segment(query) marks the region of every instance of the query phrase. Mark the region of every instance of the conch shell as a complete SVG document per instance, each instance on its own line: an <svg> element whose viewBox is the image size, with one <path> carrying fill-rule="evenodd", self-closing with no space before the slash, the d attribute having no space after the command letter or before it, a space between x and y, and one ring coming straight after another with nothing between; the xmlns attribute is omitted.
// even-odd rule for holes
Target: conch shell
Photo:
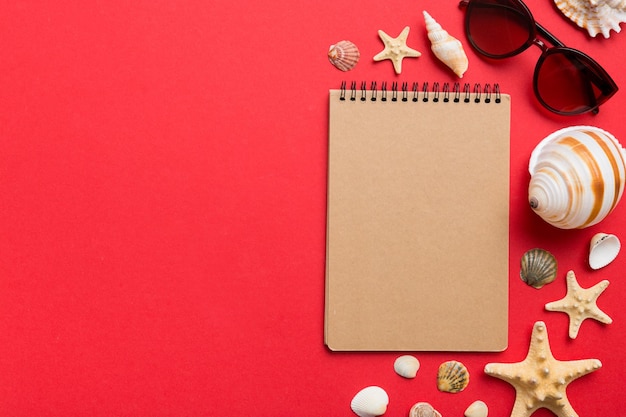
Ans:
<svg viewBox="0 0 626 417"><path fill-rule="evenodd" d="M423 11L428 37L431 42L431 48L436 57L450 68L460 79L468 68L468 59L465 53L462 45L460 41L450 35L425 11Z"/></svg>
<svg viewBox="0 0 626 417"><path fill-rule="evenodd" d="M605 38L609 38L611 29L618 33L621 31L620 23L626 22L626 0L554 0L556 5L561 12L580 27L586 29L591 37L595 37L598 33L602 33Z"/></svg>
<svg viewBox="0 0 626 417"><path fill-rule="evenodd" d="M607 216L617 205L623 193L626 173L626 153L615 137L605 130L590 126L574 126L556 131L541 141L531 154L529 169L531 176L528 194L530 207L547 222L559 228L566 229L583 228L597 224Z"/></svg>

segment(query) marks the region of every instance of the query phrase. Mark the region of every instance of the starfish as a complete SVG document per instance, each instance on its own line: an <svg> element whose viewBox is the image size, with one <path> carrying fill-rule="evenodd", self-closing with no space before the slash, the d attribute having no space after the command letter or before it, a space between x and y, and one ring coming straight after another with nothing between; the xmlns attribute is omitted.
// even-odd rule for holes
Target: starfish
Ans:
<svg viewBox="0 0 626 417"><path fill-rule="evenodd" d="M574 380L598 369L603 365L596 359L589 359L569 361L559 361L553 357L550 347L545 322L539 321L534 324L528 353L524 361L516 363L490 363L486 365L484 370L486 374L503 380L511 384L516 389L516 397L511 417L528 417L540 408L547 408L559 417L578 417L567 397L566 390L568 384Z"/></svg>
<svg viewBox="0 0 626 417"><path fill-rule="evenodd" d="M410 26L406 26L397 38L393 38L383 31L379 29L378 34L385 46L384 50L373 57L374 61L380 61L386 59L388 59L392 61L396 74L400 74L402 67L402 60L406 57L417 57L422 56L420 52L407 46L407 38L410 30Z"/></svg>
<svg viewBox="0 0 626 417"><path fill-rule="evenodd" d="M570 319L569 328L569 336L572 340L576 338L582 323L585 319L590 318L594 319L606 324L612 323L612 319L596 306L597 299L608 286L610 281L604 280L587 289L582 288L577 281L573 271L569 271L566 278L567 284L567 294L563 299L545 304L546 311L560 311L568 314Z"/></svg>

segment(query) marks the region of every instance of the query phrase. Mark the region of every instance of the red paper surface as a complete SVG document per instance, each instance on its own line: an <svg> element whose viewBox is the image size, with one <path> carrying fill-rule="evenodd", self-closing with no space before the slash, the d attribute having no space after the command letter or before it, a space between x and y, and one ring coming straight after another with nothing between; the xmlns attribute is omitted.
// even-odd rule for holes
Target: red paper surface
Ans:
<svg viewBox="0 0 626 417"><path fill-rule="evenodd" d="M484 61L467 45L457 1L320 1L316 2L172 1L138 1L128 2L8 2L0 7L0 414L10 416L178 416L182 415L351 416L351 396L367 385L382 385L391 397L387 415L406 415L414 402L429 401L445 416L460 415L473 400L483 399L494 417L509 415L515 396L512 386L482 373L487 362L517 362L525 358L533 322L545 320L556 359L599 358L604 367L570 384L567 395L580 416L618 416L626 407L626 399L620 391L626 338L624 255L600 272L586 266L587 243L594 233L605 230L624 238L626 203L622 202L607 220L587 230L562 231L547 225L527 207L528 158L535 145L550 132L570 125L589 124L608 130L626 143L623 114L626 103L622 90L594 116L561 117L546 113L533 97L531 79L540 50L534 47L517 57L498 62ZM456 77L431 54L421 11L426 10L465 45L471 65L462 81L499 84L511 97L510 329L509 348L498 354L420 353L421 368L415 380L404 380L393 372L394 353L331 353L323 344L323 327L328 89L338 88L342 80L455 82ZM612 32L610 39L592 38L560 14L551 2L527 1L536 18L567 45L581 49L602 64L622 88L626 88L622 57L626 35ZM610 326L587 320L574 341L567 337L568 316L543 310L544 304L564 297L566 271L572 268L584 288L607 278L611 283L597 304L615 320ZM519 259L526 250L538 246L554 252L560 264L558 280L538 291L519 280ZM389 61L375 63L371 58L383 49L377 29L396 35L409 24L409 46L422 52L421 58L404 60L402 75L396 76ZM472 373L469 388L456 395L437 392L435 374L440 362L452 359L463 361ZM330 65L325 54L332 42L348 38L361 48L362 59L354 71L344 74ZM442 232L442 237L454 239L454 229ZM533 416L553 415L542 409Z"/></svg>

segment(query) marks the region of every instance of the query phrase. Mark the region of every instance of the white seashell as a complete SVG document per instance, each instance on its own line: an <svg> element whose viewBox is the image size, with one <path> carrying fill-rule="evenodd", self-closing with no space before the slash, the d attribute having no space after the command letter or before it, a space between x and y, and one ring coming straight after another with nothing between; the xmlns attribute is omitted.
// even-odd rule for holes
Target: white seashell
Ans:
<svg viewBox="0 0 626 417"><path fill-rule="evenodd" d="M409 417L442 417L442 415L436 410L430 404L426 402L418 402L412 406L409 412Z"/></svg>
<svg viewBox="0 0 626 417"><path fill-rule="evenodd" d="M474 402L465 410L464 415L466 417L488 417L488 406L482 401L478 400Z"/></svg>
<svg viewBox="0 0 626 417"><path fill-rule="evenodd" d="M382 415L386 412L387 406L389 402L389 398L385 390L377 386L368 386L357 393L351 401L351 408L355 414L356 414L360 417L373 417Z"/></svg>
<svg viewBox="0 0 626 417"><path fill-rule="evenodd" d="M328 53L328 59L335 67L343 71L348 71L354 68L358 62L360 57L360 52L354 43L346 40L342 40L333 45L330 46Z"/></svg>
<svg viewBox="0 0 626 417"><path fill-rule="evenodd" d="M611 29L618 33L621 31L620 23L626 22L626 1L622 0L554 0L557 7L562 13L580 27L586 29L591 37L595 37L598 33L602 33L605 38L609 38Z"/></svg>
<svg viewBox="0 0 626 417"><path fill-rule="evenodd" d="M617 256L620 250L621 246L619 239L614 234L598 233L592 237L590 244L589 257L589 264L592 269L600 269L612 262Z"/></svg>
<svg viewBox="0 0 626 417"><path fill-rule="evenodd" d="M403 377L408 378L415 378L420 366L420 363L418 359L411 355L404 355L397 358L394 363L394 369L397 374Z"/></svg>
<svg viewBox="0 0 626 417"><path fill-rule="evenodd" d="M428 37L431 42L431 48L436 57L450 68L460 79L468 68L468 59L465 53L462 45L460 41L450 35L425 11L423 11Z"/></svg>
<svg viewBox="0 0 626 417"><path fill-rule="evenodd" d="M593 126L574 126L556 131L541 141L531 154L529 165L531 177L529 185L529 203L532 209L547 222L556 227L564 229L583 228L596 224L605 218L617 205L623 193L626 176L626 153L615 137L608 132Z"/></svg>

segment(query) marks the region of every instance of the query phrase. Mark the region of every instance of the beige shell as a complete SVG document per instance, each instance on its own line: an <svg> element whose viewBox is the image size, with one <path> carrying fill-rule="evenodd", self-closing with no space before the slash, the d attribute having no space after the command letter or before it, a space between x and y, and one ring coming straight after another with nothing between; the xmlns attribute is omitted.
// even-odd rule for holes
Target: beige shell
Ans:
<svg viewBox="0 0 626 417"><path fill-rule="evenodd" d="M397 374L405 378L415 378L420 366L420 363L418 359L411 355L402 355L397 358L394 363L394 369Z"/></svg>
<svg viewBox="0 0 626 417"><path fill-rule="evenodd" d="M480 400L475 401L465 410L464 415L466 417L488 417L488 408L486 404Z"/></svg>
<svg viewBox="0 0 626 417"><path fill-rule="evenodd" d="M615 208L622 196L626 179L626 153L615 137L606 131L592 126L573 126L558 130L542 140L532 152L529 163L529 171L531 175L528 192L528 200L531 208L547 222L556 227L564 229L585 228L599 223Z"/></svg>
<svg viewBox="0 0 626 417"><path fill-rule="evenodd" d="M351 408L355 414L356 414L360 417L373 417L383 415L386 411L389 401L388 395L383 388L376 386L368 386L357 393L353 398L351 402Z"/></svg>
<svg viewBox="0 0 626 417"><path fill-rule="evenodd" d="M452 36L446 31L425 11L423 11L428 37L431 42L431 48L436 57L445 64L461 79L467 70L469 62L462 45L460 41Z"/></svg>
<svg viewBox="0 0 626 417"><path fill-rule="evenodd" d="M358 62L360 57L360 52L355 44L347 40L342 40L333 45L330 46L328 53L328 59L335 67L343 71L348 71L354 68Z"/></svg>
<svg viewBox="0 0 626 417"><path fill-rule="evenodd" d="M469 373L466 367L461 362L455 361L449 361L441 364L438 370L437 379L437 387L441 392L457 393L465 389L469 383Z"/></svg>
<svg viewBox="0 0 626 417"><path fill-rule="evenodd" d="M409 417L442 417L442 415L436 410L430 404L426 402L418 402L412 406L409 413Z"/></svg>
<svg viewBox="0 0 626 417"><path fill-rule="evenodd" d="M598 33L602 33L605 38L609 38L611 29L618 33L621 31L620 23L626 22L626 1L622 0L554 0L556 5L561 12L580 27L586 29L591 37L595 37Z"/></svg>
<svg viewBox="0 0 626 417"><path fill-rule="evenodd" d="M591 238L589 253L589 265L594 270L602 268L612 262L616 258L619 253L621 246L619 239L614 234L598 233Z"/></svg>
<svg viewBox="0 0 626 417"><path fill-rule="evenodd" d="M543 249L535 248L528 251L522 256L520 264L520 277L528 285L538 289L554 281L557 274L557 262L554 256L549 252Z"/></svg>

